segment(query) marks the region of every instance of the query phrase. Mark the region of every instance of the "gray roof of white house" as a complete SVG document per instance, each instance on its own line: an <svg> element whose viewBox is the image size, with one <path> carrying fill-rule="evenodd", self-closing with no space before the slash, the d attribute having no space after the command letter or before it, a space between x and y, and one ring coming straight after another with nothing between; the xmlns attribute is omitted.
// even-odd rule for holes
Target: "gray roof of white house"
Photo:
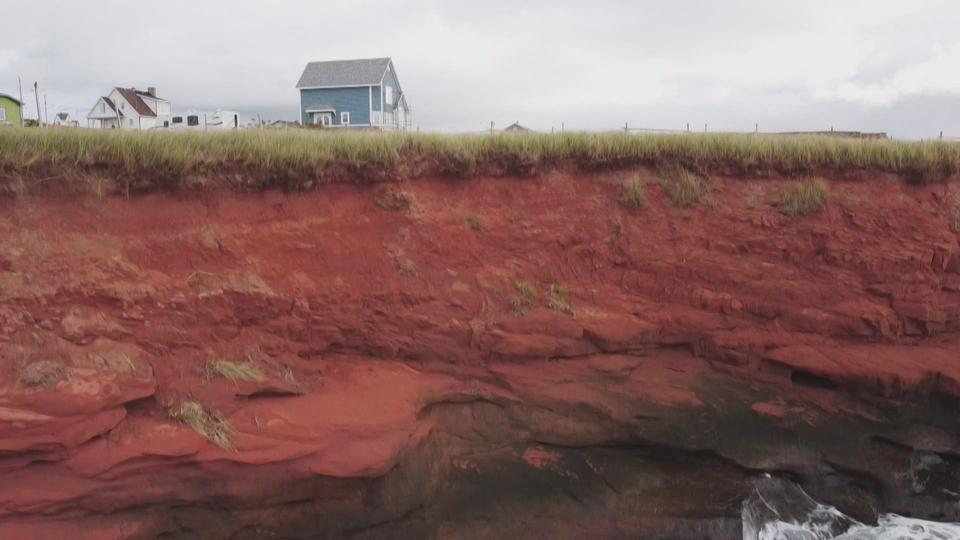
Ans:
<svg viewBox="0 0 960 540"><path fill-rule="evenodd" d="M390 63L390 58L374 58L370 59L344 60L313 62L307 64L297 84L297 88L318 87L329 87L359 85L375 85L380 83L387 68Z"/></svg>

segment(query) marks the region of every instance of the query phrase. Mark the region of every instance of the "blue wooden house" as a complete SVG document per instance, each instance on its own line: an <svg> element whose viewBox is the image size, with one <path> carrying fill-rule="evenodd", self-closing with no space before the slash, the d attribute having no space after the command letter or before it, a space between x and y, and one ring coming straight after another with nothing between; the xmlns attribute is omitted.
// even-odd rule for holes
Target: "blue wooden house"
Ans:
<svg viewBox="0 0 960 540"><path fill-rule="evenodd" d="M310 62L306 66L297 85L300 95L300 121L302 125L316 125L334 128L350 128L396 130L406 130L411 124L410 110L390 57L369 59Z"/></svg>

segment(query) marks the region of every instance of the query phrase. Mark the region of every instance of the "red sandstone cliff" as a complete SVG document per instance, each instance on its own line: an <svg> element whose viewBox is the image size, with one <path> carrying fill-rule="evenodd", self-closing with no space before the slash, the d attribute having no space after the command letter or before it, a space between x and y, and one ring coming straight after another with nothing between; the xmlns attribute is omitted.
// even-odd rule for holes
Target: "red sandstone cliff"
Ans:
<svg viewBox="0 0 960 540"><path fill-rule="evenodd" d="M644 209L629 210L616 203L621 175L573 176L558 173L541 178L408 182L399 188L332 186L302 195L214 193L95 199L37 193L0 204L0 538L87 538L544 537L738 538L740 505L755 474L771 470L798 479L813 497L867 520L878 510L958 521L960 396L960 245L947 220L960 191L956 185L915 187L899 182L832 182L830 207L821 215L791 221L773 208L783 181L714 179L713 204L678 210L651 184ZM185 403L199 403L230 440L222 449L170 414ZM207 373L212 358L256 364L260 380L233 382ZM388 188L413 194L400 205L383 204ZM528 282L537 293L525 299L515 283Z"/></svg>

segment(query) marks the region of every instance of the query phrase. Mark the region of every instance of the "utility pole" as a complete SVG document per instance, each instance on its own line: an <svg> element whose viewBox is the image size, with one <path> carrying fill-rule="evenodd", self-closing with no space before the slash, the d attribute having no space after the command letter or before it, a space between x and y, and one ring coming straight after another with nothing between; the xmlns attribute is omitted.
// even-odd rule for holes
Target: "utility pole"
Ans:
<svg viewBox="0 0 960 540"><path fill-rule="evenodd" d="M24 121L22 108L23 104L22 81L20 76L18 74L18 86L20 102L21 106L20 117L20 127L24 127Z"/></svg>
<svg viewBox="0 0 960 540"><path fill-rule="evenodd" d="M47 97L45 93L43 101L44 103L44 123L49 126L49 120L47 102Z"/></svg>
<svg viewBox="0 0 960 540"><path fill-rule="evenodd" d="M37 109L37 117L38 127L43 127L42 121L41 114L38 90L38 84L35 80L34 87L35 97Z"/></svg>
<svg viewBox="0 0 960 540"><path fill-rule="evenodd" d="M495 129L495 123L496 122L492 121L490 123L490 134L493 134Z"/></svg>

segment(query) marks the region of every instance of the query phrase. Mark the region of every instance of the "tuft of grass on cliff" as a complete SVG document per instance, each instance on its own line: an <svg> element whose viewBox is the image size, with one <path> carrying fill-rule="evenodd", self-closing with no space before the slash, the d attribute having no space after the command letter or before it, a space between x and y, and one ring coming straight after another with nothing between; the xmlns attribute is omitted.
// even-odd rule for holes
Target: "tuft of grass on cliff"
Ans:
<svg viewBox="0 0 960 540"><path fill-rule="evenodd" d="M190 427L200 435L220 448L229 450L233 448L232 442L234 431L231 425L220 413L213 411L196 401L185 401L168 409L168 413L171 418Z"/></svg>
<svg viewBox="0 0 960 540"><path fill-rule="evenodd" d="M392 187L385 190L375 201L378 207L386 210L401 211L407 211L417 208L416 197L411 192Z"/></svg>
<svg viewBox="0 0 960 540"><path fill-rule="evenodd" d="M238 362L219 359L213 359L208 362L206 368L207 379L224 378L231 381L256 381L261 379L263 375L261 368L253 361Z"/></svg>
<svg viewBox="0 0 960 540"><path fill-rule="evenodd" d="M480 216L476 214L468 214L463 220L472 231L479 233L485 232L487 229L487 225L485 220Z"/></svg>
<svg viewBox="0 0 960 540"><path fill-rule="evenodd" d="M514 283L517 293L511 300L511 305L516 316L521 317L527 314L534 306L534 301L537 295L536 287L530 282L519 280Z"/></svg>
<svg viewBox="0 0 960 540"><path fill-rule="evenodd" d="M707 198L710 187L708 180L685 169L681 168L662 178L661 183L662 188L674 205L681 208L685 208L703 201Z"/></svg>
<svg viewBox="0 0 960 540"><path fill-rule="evenodd" d="M778 205L778 209L784 214L792 218L797 218L822 212L827 206L829 199L829 186L823 179L813 179L794 183L791 187L784 192Z"/></svg>
<svg viewBox="0 0 960 540"><path fill-rule="evenodd" d="M654 135L573 133L555 134L444 135L399 133L359 133L335 131L249 129L237 132L129 132L76 129L0 129L0 192L15 193L39 185L65 184L72 188L107 177L126 192L199 188L212 178L228 182L240 190L273 188L304 189L327 182L373 182L425 176L467 177L482 174L513 176L567 167L588 171L674 163L698 172L748 176L777 174L792 176L821 174L853 174L868 178L873 173L893 173L917 183L946 181L960 173L960 143L937 141L918 142L851 139L822 136L703 134Z"/></svg>
<svg viewBox="0 0 960 540"><path fill-rule="evenodd" d="M23 386L29 389L49 388L54 386L66 377L66 371L64 366L58 362L47 360L32 363L24 367L19 374L18 382Z"/></svg>
<svg viewBox="0 0 960 540"><path fill-rule="evenodd" d="M645 185L640 179L638 175L634 175L623 182L620 193L619 200L622 205L632 208L640 208L644 206L645 202Z"/></svg>
<svg viewBox="0 0 960 540"><path fill-rule="evenodd" d="M551 283L548 292L548 300L547 304L549 308L555 311L576 317L576 313L570 301L570 296L569 289L562 285Z"/></svg>

